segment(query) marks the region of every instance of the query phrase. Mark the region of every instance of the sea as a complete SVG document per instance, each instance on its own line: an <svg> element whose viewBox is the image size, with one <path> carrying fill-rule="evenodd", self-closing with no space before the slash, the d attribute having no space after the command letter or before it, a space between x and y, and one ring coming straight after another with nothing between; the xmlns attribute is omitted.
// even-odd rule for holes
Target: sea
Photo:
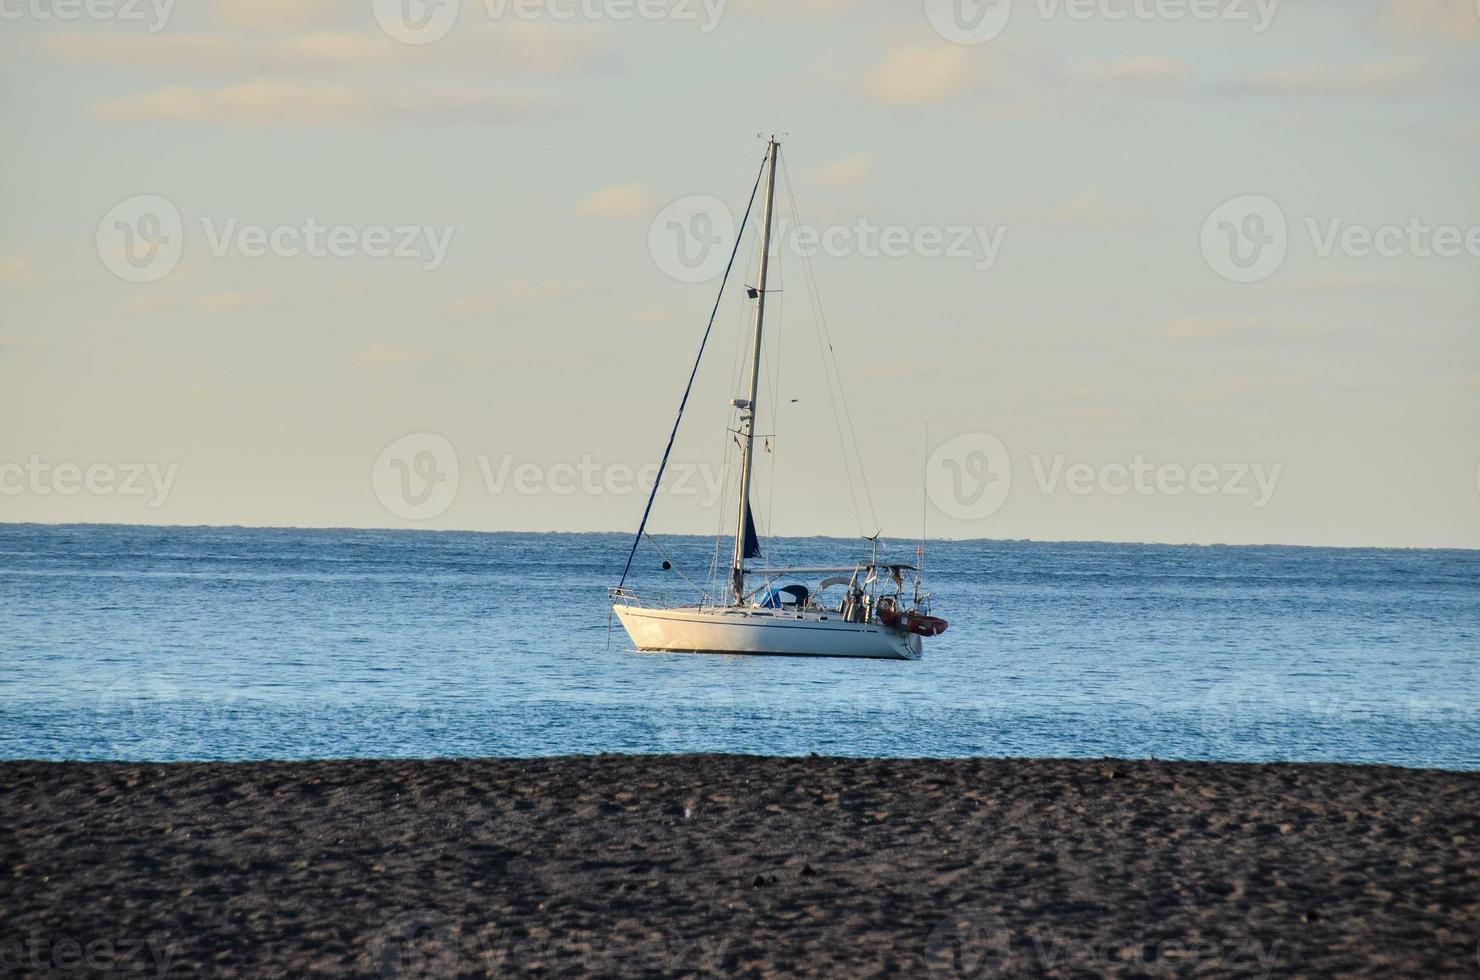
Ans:
<svg viewBox="0 0 1480 980"><path fill-rule="evenodd" d="M978 541L930 541L923 566L934 612L951 623L918 663L638 653L608 613L607 590L620 576L631 541L625 535L19 525L0 525L0 758L60 760L281 760L343 758L523 757L607 753L721 753L887 757L1061 757L1370 763L1480 770L1480 552ZM706 584L716 550L713 538L663 537L639 550L630 587L680 600ZM843 565L868 554L860 541L813 538L771 541L772 563ZM884 543L882 556L913 561L916 542Z"/></svg>

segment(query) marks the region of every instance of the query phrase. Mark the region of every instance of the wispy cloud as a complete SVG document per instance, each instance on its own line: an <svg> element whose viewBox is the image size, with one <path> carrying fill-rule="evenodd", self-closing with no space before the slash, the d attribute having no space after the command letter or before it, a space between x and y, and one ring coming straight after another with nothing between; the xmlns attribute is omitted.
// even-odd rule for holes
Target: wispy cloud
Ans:
<svg viewBox="0 0 1480 980"><path fill-rule="evenodd" d="M872 176L873 170L873 157L866 151L853 154L824 167L817 175L816 184L826 188L837 188L854 187L867 183Z"/></svg>
<svg viewBox="0 0 1480 980"><path fill-rule="evenodd" d="M1480 5L1470 0L1388 0L1388 21L1402 33L1408 35L1435 36L1455 41L1480 41Z"/></svg>
<svg viewBox="0 0 1480 980"><path fill-rule="evenodd" d="M1146 57L1106 63L1066 64L1062 59L1034 48L1010 44L993 44L989 50L961 45L892 44L863 80L863 91L877 104L905 107L957 103L977 118L994 121L1014 120L1073 112L1099 112L1088 101L1094 95L1170 95L1191 87L1191 65L1181 61ZM857 88L856 81L847 94L852 95Z"/></svg>
<svg viewBox="0 0 1480 980"><path fill-rule="evenodd" d="M581 215L610 219L631 219L646 216L652 211L652 200L642 184L626 184L604 187L585 199L577 208Z"/></svg>
<svg viewBox="0 0 1480 980"><path fill-rule="evenodd" d="M1345 66L1314 64L1290 66L1258 72L1244 77L1241 86L1247 89L1283 94L1335 95L1383 94L1423 90L1431 80L1427 72L1419 63L1407 60L1390 60Z"/></svg>
<svg viewBox="0 0 1480 980"><path fill-rule="evenodd" d="M1096 85L1146 92L1166 92L1178 90L1184 86L1191 67L1185 62L1153 58L1139 58L1114 63L1090 65L1083 73L1084 79Z"/></svg>
<svg viewBox="0 0 1480 980"><path fill-rule="evenodd" d="M133 315L147 316L157 314L172 309L177 305L178 299L174 294L151 290L144 292L137 292L128 296L123 303L123 307L126 312Z"/></svg>
<svg viewBox="0 0 1480 980"><path fill-rule="evenodd" d="M416 50L381 36L341 32L324 32L281 37L263 37L222 33L172 34L60 33L43 38L43 51L65 63L100 65L160 73L219 76L287 69L364 67L382 67L411 62Z"/></svg>
<svg viewBox="0 0 1480 980"><path fill-rule="evenodd" d="M1172 323L1166 333L1170 339L1181 341L1214 339L1233 335L1244 336L1250 334L1313 334L1325 332L1327 328L1316 324L1293 322L1275 322L1263 317L1246 316L1210 319L1193 317L1180 319Z"/></svg>
<svg viewBox="0 0 1480 980"><path fill-rule="evenodd" d="M1395 290L1408 288L1412 283L1400 273L1361 275L1335 275L1286 277L1266 283L1266 288L1271 292L1306 294L1335 294L1359 291L1380 290Z"/></svg>
<svg viewBox="0 0 1480 980"><path fill-rule="evenodd" d="M423 361L432 356L430 351L399 346L393 342L385 339L379 339L372 342L368 348L360 352L357 358L359 365L367 367L397 367Z"/></svg>
<svg viewBox="0 0 1480 980"><path fill-rule="evenodd" d="M517 281L496 291L451 301L437 306L434 310L441 314L457 316L481 316L522 306L535 305L579 296L590 292L593 288L591 283L583 280L553 280L549 281Z"/></svg>
<svg viewBox="0 0 1480 980"><path fill-rule="evenodd" d="M454 316L482 316L490 314L498 309L500 304L495 298L484 296L479 296L447 301L435 307L435 312L445 315Z"/></svg>
<svg viewBox="0 0 1480 980"><path fill-rule="evenodd" d="M16 255L0 260L0 283L14 286L34 284L36 278L29 256L23 255Z"/></svg>
<svg viewBox="0 0 1480 980"><path fill-rule="evenodd" d="M1107 201L1100 190L1092 188L1047 212L1044 219L1053 224L1082 227L1126 225L1140 222L1142 215L1141 209L1133 206L1116 204Z"/></svg>
<svg viewBox="0 0 1480 980"><path fill-rule="evenodd" d="M245 291L222 291L210 293L197 298L195 304L196 310L206 313L217 313L234 312L249 308L268 305L274 297L270 290L262 289Z"/></svg>
<svg viewBox="0 0 1480 980"><path fill-rule="evenodd" d="M727 11L739 15L773 20L802 21L831 19L862 8L862 0L729 0Z"/></svg>
<svg viewBox="0 0 1480 980"><path fill-rule="evenodd" d="M321 26L338 21L354 6L347 0L216 0L216 13L219 20L231 29L270 32L285 32Z"/></svg>
<svg viewBox="0 0 1480 980"><path fill-rule="evenodd" d="M963 94L977 77L979 70L973 65L967 48L959 45L903 46L892 48L872 71L867 86L869 94L878 103L897 106L916 106L946 102Z"/></svg>
<svg viewBox="0 0 1480 980"><path fill-rule="evenodd" d="M372 88L340 83L263 80L212 88L181 85L104 100L93 108L94 117L107 121L160 121L209 124L231 127L308 126L360 126L381 123L503 123L548 117L569 111L567 107L539 95L460 88L401 87L394 89Z"/></svg>
<svg viewBox="0 0 1480 980"><path fill-rule="evenodd" d="M43 52L66 63L103 65L176 76L187 73L204 77L263 76L279 71L361 69L424 66L466 73L574 74L615 70L620 60L600 29L582 26L529 22L512 22L461 31L437 46L435 50L398 43L381 33L360 31L318 31L285 35L259 35L238 33L122 34L117 33L71 32L46 36L41 42Z"/></svg>

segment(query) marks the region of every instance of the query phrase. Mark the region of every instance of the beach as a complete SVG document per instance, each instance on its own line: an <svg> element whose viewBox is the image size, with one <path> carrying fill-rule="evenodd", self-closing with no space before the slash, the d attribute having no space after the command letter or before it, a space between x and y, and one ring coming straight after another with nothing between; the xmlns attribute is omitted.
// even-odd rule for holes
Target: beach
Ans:
<svg viewBox="0 0 1480 980"><path fill-rule="evenodd" d="M955 976L1109 974L1113 975L1480 975L1480 774L1373 767L1103 761L783 759L724 756L597 756L540 760L265 763L0 763L0 973L13 974L462 976Z"/></svg>

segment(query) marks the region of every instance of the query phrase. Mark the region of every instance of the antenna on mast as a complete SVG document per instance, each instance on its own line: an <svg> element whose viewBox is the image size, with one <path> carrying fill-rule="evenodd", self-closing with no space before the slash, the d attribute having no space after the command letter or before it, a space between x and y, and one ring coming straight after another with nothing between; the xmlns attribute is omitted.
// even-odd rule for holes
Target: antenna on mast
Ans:
<svg viewBox="0 0 1480 980"><path fill-rule="evenodd" d="M928 419L924 428L924 441L922 459L922 527L920 543L918 547L914 591L914 600L917 607L920 601L922 580L925 563L925 548L927 537L928 505L929 427Z"/></svg>

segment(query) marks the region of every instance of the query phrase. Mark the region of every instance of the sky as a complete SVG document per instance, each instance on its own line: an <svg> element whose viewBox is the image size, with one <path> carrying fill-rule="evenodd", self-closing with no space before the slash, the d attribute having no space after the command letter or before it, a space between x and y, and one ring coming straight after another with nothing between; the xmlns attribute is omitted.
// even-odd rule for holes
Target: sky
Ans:
<svg viewBox="0 0 1480 980"><path fill-rule="evenodd" d="M754 501L765 533L1405 547L1480 548L1480 2L1460 0L440 0L0 0L0 521L587 531L635 527L771 134L782 139ZM654 516L655 532L723 532L734 524L734 416L757 262L754 219L746 231Z"/></svg>

